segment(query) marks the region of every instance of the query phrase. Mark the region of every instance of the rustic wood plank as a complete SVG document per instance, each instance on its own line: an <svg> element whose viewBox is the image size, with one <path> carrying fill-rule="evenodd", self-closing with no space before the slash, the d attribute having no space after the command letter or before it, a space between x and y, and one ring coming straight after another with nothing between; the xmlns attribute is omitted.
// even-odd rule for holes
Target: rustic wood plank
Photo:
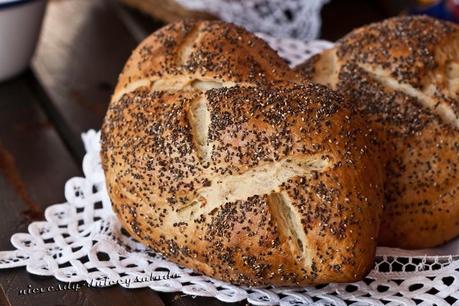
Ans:
<svg viewBox="0 0 459 306"><path fill-rule="evenodd" d="M63 1L51 1L48 6L38 47L32 66L37 77L52 102L48 107L56 110L62 118L53 118L58 124L58 128L62 130L69 142L72 150L80 159L83 154L83 148L79 139L80 133L91 128L99 128L119 73L132 50L138 44L114 12L114 8L117 4L107 0L65 0Z"/></svg>
<svg viewBox="0 0 459 306"><path fill-rule="evenodd" d="M186 9L175 1L169 0L121 0L122 2L135 8L142 11L146 12L152 16L156 19L165 21L166 22L172 22L183 19L210 19L215 18L211 14L199 11L194 11Z"/></svg>
<svg viewBox="0 0 459 306"><path fill-rule="evenodd" d="M62 201L62 190L65 179L79 172L72 159L64 148L59 146L60 140L45 117L36 104L32 104L33 98L29 93L25 81L21 78L0 85L0 191L0 207L2 211L2 220L0 234L0 246L2 250L11 249L9 239L12 234L19 231L25 231L29 220L40 216L45 203L50 203ZM19 268L0 272L0 281L5 300L12 305L33 305L33 303L50 304L57 298L47 294L18 296L18 289L27 289L30 284L33 288L51 286L57 283L50 278L39 279L27 274L23 268ZM68 301L76 305L90 305L82 292L67 295Z"/></svg>
<svg viewBox="0 0 459 306"><path fill-rule="evenodd" d="M30 87L34 80L33 75L29 73L19 78L0 84L0 209L2 213L2 221L0 225L0 250L13 249L8 240L12 234L19 231L25 232L28 224L31 220L44 218L42 213L46 205L64 201L63 190L65 181L72 176L81 175L81 171L64 145L49 120L43 112ZM132 291L118 287L104 288L83 288L78 291L71 290L54 293L49 293L25 295L18 295L18 289L39 288L46 288L50 286L58 286L59 282L51 277L41 277L28 274L24 268L13 269L0 271L0 304L23 305L112 305L116 304L143 305L164 305L158 295L151 289L143 289Z"/></svg>

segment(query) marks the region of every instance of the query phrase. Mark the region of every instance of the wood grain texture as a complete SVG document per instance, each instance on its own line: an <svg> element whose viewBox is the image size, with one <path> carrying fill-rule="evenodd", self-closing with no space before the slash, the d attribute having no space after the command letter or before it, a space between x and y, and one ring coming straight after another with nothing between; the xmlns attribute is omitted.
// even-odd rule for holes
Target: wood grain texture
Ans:
<svg viewBox="0 0 459 306"><path fill-rule="evenodd" d="M72 176L81 175L79 168L62 142L52 124L41 109L40 104L30 87L34 80L30 72L18 78L0 85L0 208L2 212L2 221L0 225L0 250L12 249L9 239L15 232L25 232L30 221L43 219L42 212L47 205L64 201L63 189L66 180ZM41 277L28 274L23 267L0 271L0 305L114 305L115 301L118 305L164 305L158 295L151 289L127 290L119 287L103 288L83 288L77 291L72 290L50 293L19 295L17 290L32 288L45 288L62 284L51 277Z"/></svg>
<svg viewBox="0 0 459 306"><path fill-rule="evenodd" d="M30 203L34 203L40 210L45 207L40 203L46 203L62 201L63 195L51 190L58 187L62 190L65 178L77 174L78 170L65 148L59 145L60 141L34 99L29 93L26 82L21 78L3 84L0 88L0 154L1 158L0 195L0 204L3 214L0 235L0 243L1 249L12 249L8 239L14 232L25 231L29 220L24 212L30 208ZM27 289L29 284L33 287L47 287L57 282L50 278L42 279L31 276L21 268L4 271L0 272L3 300L12 305L31 305L39 303L51 303L51 295L32 295L18 296L18 289ZM76 305L90 305L81 292L66 292L69 303ZM36 212L33 216L37 217L41 213Z"/></svg>
<svg viewBox="0 0 459 306"><path fill-rule="evenodd" d="M183 19L211 19L216 18L205 12L195 11L189 10L183 7L175 1L171 0L123 0L121 1L156 18L168 22L172 22L177 21Z"/></svg>
<svg viewBox="0 0 459 306"><path fill-rule="evenodd" d="M130 53L137 43L117 16L114 9L115 4L111 1L77 0L66 0L64 1L53 1L49 3L45 17L42 33L33 63L33 69L38 79L52 103L51 107L55 109L62 117L63 121L60 125L68 128L64 131L70 140L71 147L81 159L83 152L83 148L79 139L80 132L93 128L99 128L117 77Z"/></svg>

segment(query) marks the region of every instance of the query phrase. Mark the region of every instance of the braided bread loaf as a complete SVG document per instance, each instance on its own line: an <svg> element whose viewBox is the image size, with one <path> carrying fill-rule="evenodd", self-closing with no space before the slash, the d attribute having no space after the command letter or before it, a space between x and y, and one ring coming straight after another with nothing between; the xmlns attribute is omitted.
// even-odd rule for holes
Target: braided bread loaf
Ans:
<svg viewBox="0 0 459 306"><path fill-rule="evenodd" d="M302 285L352 281L362 278L372 267L382 207L382 175L372 134L356 115L342 107L342 98L325 87L308 83L292 70L262 41L236 26L216 22L182 22L169 25L150 36L134 51L120 77L102 128L102 161L109 193L115 211L130 234L164 256L184 266L229 282L248 285Z"/></svg>
<svg viewBox="0 0 459 306"><path fill-rule="evenodd" d="M459 235L459 26L426 17L402 17L391 19L355 30L340 41L335 48L325 51L297 69L310 79L335 89L345 96L364 113L371 126L380 130L387 158L385 192L385 207L378 243L382 245L405 248L426 248L436 246Z"/></svg>

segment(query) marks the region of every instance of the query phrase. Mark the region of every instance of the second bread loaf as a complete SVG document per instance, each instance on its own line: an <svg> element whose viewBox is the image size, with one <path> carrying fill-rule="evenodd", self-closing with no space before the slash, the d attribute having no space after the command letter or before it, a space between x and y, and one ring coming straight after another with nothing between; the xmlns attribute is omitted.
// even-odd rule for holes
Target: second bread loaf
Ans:
<svg viewBox="0 0 459 306"><path fill-rule="evenodd" d="M459 235L459 26L426 17L398 17L357 29L338 42L335 48L325 51L297 69L310 79L328 86L345 95L365 116L371 126L380 132L385 144L386 165L385 206L379 238L379 245L406 248L425 248L437 246Z"/></svg>

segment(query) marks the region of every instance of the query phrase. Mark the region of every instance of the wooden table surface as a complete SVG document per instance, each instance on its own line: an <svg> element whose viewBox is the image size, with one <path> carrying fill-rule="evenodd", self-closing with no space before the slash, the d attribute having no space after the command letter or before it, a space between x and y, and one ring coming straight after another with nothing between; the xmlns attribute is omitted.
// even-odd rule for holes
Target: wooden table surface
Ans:
<svg viewBox="0 0 459 306"><path fill-rule="evenodd" d="M43 219L43 211L47 205L62 202L64 198L64 184L69 177L83 175L80 167L84 151L80 136L83 131L99 128L118 75L131 51L145 35L159 27L161 23L124 7L115 1L105 0L56 0L49 3L39 44L30 69L18 77L0 84L0 250L12 249L9 239L16 232L25 232L30 221ZM125 289L116 286L108 288L83 288L77 291L72 290L50 293L18 295L20 289L56 286L60 283L52 277L39 277L27 273L24 268L0 270L0 305L201 305L223 305L218 300L210 298L191 297L176 293L157 293L150 289ZM376 1L346 1L334 0L323 9L323 38L333 40L338 38L354 27L386 17Z"/></svg>

